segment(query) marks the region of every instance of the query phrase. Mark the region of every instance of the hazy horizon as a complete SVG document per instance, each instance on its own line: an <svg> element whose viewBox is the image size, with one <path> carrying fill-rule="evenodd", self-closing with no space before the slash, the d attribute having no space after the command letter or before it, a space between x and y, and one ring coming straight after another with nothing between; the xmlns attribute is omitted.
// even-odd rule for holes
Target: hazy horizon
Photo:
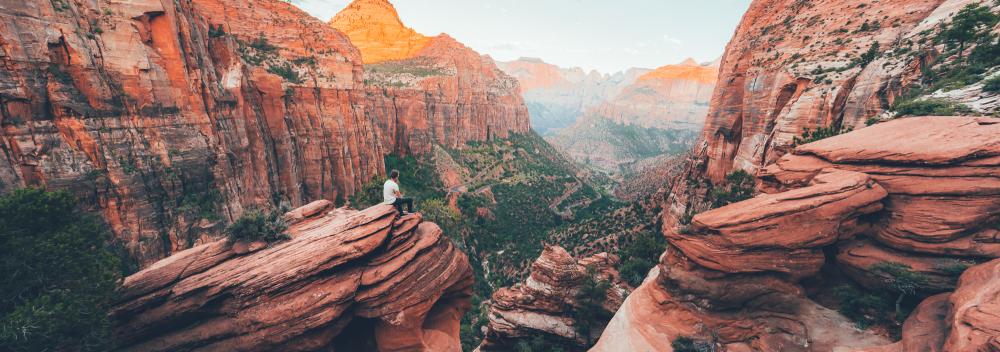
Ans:
<svg viewBox="0 0 1000 352"><path fill-rule="evenodd" d="M523 57L537 58L562 67L579 67L587 71L594 70L604 73L614 73L635 67L650 68L679 63L690 56L699 62L709 62L721 56L738 23L751 0L710 0L698 2L651 0L637 0L613 2L589 2L582 0L547 0L543 1L509 0L464 1L458 0L390 0L396 8L404 24L425 35L448 34L482 54L487 54L499 61L511 61ZM351 0L291 0L293 4L326 22L349 4ZM603 20L603 25L590 25Z"/></svg>

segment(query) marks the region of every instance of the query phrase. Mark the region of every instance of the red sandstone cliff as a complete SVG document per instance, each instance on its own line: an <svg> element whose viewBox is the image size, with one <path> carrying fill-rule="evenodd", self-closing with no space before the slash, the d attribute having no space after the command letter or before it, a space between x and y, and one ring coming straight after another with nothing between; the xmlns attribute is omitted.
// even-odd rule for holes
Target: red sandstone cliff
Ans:
<svg viewBox="0 0 1000 352"><path fill-rule="evenodd" d="M1000 340L1000 320L995 313L1000 306L998 261L1000 234L1000 119L980 117L914 117L894 120L796 148L763 171L758 180L764 195L693 216L690 226L665 225L664 234L671 243L660 264L643 285L626 300L596 346L595 351L642 350L670 351L670 342L681 336L692 336L725 351L853 351L990 351ZM877 265L894 264L922 278L919 294L955 291L949 296L931 296L903 326L903 341L891 345L872 330L859 330L839 314L816 303L805 293L804 279L825 276L820 270L827 264L873 290L888 290L891 280Z"/></svg>
<svg viewBox="0 0 1000 352"><path fill-rule="evenodd" d="M362 68L357 50L342 35L290 5L277 1L198 0L181 2L141 1L103 3L60 1L8 1L0 5L0 75L3 116L0 175L3 190L32 185L69 189L102 213L132 256L143 265L198 243L220 230L220 221L242 213L244 206L271 202L273 197L296 205L315 198L343 199L359 185L382 171L382 151L377 124L363 114ZM293 83L267 70L286 66L300 77ZM289 63L304 56L316 64Z"/></svg>
<svg viewBox="0 0 1000 352"><path fill-rule="evenodd" d="M753 172L774 161L788 150L793 138L807 129L832 126L850 129L863 127L866 120L886 110L920 74L925 60L921 55L887 54L896 51L922 52L932 51L925 30L933 28L971 0L890 0L864 3L844 0L757 0L752 3L730 42L722 59L719 80L699 145L695 148L699 158L704 160L703 173L717 183L730 171L738 168ZM868 64L859 63L859 58L877 42L880 53Z"/></svg>
<svg viewBox="0 0 1000 352"><path fill-rule="evenodd" d="M283 202L296 206L313 199L345 200L357 187L383 172L383 155L394 151L423 152L434 142L449 146L528 130L526 108L515 93L518 88L482 58L446 38L437 38L422 51L453 71L447 76L407 90L384 89L375 83L368 89L361 54L343 34L285 2L273 0L201 0L166 2L152 0L96 2L30 0L0 3L0 167L0 192L31 185L68 189L103 215L130 254L141 266L210 239L249 205Z"/></svg>
<svg viewBox="0 0 1000 352"><path fill-rule="evenodd" d="M359 48L366 64L364 81L367 87L366 114L378 121L380 128L384 131L387 150L398 153L429 153L434 144L455 148L462 148L467 141L483 140L507 137L511 132L524 133L530 131L528 111L521 97L518 82L498 69L493 60L487 56L482 56L445 34L434 37L425 37L404 26L392 5L387 0L355 0L330 22L331 26L344 32ZM406 50L389 49L403 46Z"/></svg>
<svg viewBox="0 0 1000 352"><path fill-rule="evenodd" d="M459 326L461 315L468 309L472 283L472 271L466 256L452 244L435 224L421 221L419 214L399 218L392 207L383 205L360 211L330 210L330 201L320 201L294 211L296 221L289 229L291 240L252 252L236 251L224 239L177 253L126 279L122 289L122 297L112 313L118 351L326 351L460 351Z"/></svg>

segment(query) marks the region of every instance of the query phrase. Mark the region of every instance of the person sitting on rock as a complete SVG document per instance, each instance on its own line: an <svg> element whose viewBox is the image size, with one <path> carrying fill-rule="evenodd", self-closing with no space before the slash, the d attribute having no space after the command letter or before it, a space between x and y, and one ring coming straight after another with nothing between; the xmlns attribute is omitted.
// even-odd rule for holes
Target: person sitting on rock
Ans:
<svg viewBox="0 0 1000 352"><path fill-rule="evenodd" d="M399 180L399 170L392 170L390 173L390 179L385 182L383 189L384 204L390 204L395 206L397 210L402 216L413 212L413 206L414 200L411 198L403 197L403 193L401 192L398 184ZM403 205L405 204L407 208L407 212L403 212Z"/></svg>

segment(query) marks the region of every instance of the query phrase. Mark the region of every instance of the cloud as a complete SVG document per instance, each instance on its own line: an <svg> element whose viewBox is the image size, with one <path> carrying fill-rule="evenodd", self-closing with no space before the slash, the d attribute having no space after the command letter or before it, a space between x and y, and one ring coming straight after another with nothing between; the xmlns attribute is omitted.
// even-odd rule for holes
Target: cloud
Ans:
<svg viewBox="0 0 1000 352"><path fill-rule="evenodd" d="M665 42L673 44L679 46L683 44L683 42L679 39L672 36L668 34L663 34L662 38Z"/></svg>

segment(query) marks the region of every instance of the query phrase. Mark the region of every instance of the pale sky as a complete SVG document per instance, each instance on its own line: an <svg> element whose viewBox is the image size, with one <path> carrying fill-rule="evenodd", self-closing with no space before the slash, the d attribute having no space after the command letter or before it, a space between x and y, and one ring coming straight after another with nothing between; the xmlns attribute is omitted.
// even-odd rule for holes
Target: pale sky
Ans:
<svg viewBox="0 0 1000 352"><path fill-rule="evenodd" d="M432 36L444 32L482 54L487 54L500 61L508 61L523 57L536 57L563 67L579 67L610 73L633 67L653 68L679 62L690 56L703 63L720 57L751 0L391 0L406 25L423 34ZM328 20L348 4L350 0L291 0L299 7L324 21Z"/></svg>

